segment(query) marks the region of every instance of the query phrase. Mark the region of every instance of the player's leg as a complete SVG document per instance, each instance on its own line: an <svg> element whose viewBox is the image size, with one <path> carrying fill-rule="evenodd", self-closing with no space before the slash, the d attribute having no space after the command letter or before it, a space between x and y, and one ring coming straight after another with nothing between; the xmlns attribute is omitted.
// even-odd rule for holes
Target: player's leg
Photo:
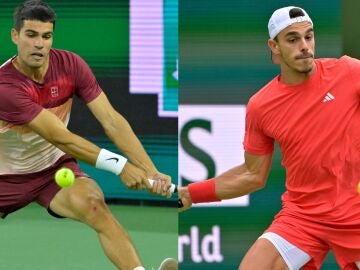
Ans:
<svg viewBox="0 0 360 270"><path fill-rule="evenodd" d="M247 253L244 258L240 265L239 270L263 269L272 270L294 270L299 269L303 266L310 261L311 257L306 253L290 243L288 241L276 234L268 232L262 235L254 244Z"/></svg>
<svg viewBox="0 0 360 270"><path fill-rule="evenodd" d="M258 239L248 251L242 261L239 267L239 270L247 270L264 269L273 270L271 269L283 270L287 270L288 268L285 262L279 253L273 245L273 244L266 239Z"/></svg>
<svg viewBox="0 0 360 270"><path fill-rule="evenodd" d="M106 254L113 263L119 268L123 270L130 269L132 270L136 267L141 266L141 262L127 233L124 229L112 215L104 201L104 197L102 191L94 181L88 178L77 178L74 184L70 187L62 189L55 195L50 204L50 209L57 214L64 217L75 219L87 224L97 232L102 246Z"/></svg>

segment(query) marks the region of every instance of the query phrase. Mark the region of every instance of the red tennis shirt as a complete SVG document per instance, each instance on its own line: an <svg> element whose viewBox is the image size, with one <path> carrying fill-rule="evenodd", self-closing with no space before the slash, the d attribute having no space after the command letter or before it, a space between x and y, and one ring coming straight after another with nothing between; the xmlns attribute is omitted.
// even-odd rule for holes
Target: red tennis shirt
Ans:
<svg viewBox="0 0 360 270"><path fill-rule="evenodd" d="M316 70L310 78L301 84L293 86L286 85L280 82L280 75L272 80L250 99L247 109L244 148L248 153L261 155L272 153L276 140L279 144L283 157L282 163L286 170L286 192L282 195L283 208L293 214L315 217L326 220L347 222L354 219L360 219L360 196L357 192L357 185L360 179L360 61L349 57L345 56L338 59L316 59Z"/></svg>

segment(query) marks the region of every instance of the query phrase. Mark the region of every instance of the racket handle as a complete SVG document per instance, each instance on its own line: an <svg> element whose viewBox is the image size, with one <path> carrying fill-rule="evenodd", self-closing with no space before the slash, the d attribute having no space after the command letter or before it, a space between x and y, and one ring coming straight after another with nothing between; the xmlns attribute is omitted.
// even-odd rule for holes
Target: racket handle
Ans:
<svg viewBox="0 0 360 270"><path fill-rule="evenodd" d="M178 202L178 208L182 208L184 206L181 199L179 197Z"/></svg>
<svg viewBox="0 0 360 270"><path fill-rule="evenodd" d="M177 186L175 184L171 184L171 186L170 190L171 194L176 193L177 193ZM148 180L153 187L155 180L151 179L148 179Z"/></svg>

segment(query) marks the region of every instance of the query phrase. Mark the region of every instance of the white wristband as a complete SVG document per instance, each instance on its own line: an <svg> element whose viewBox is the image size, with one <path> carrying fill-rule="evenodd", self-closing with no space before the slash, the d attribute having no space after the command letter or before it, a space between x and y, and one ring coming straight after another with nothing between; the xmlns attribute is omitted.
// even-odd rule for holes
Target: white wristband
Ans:
<svg viewBox="0 0 360 270"><path fill-rule="evenodd" d="M99 169L102 169L113 173L117 175L119 175L122 171L127 161L128 160L124 157L115 153L109 151L105 149L101 149L101 150L97 158L95 167Z"/></svg>

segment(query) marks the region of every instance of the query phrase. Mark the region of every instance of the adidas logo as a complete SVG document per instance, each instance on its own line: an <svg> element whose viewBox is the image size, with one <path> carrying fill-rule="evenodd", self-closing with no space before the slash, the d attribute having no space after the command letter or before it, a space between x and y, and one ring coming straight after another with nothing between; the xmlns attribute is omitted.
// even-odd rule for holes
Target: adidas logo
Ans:
<svg viewBox="0 0 360 270"><path fill-rule="evenodd" d="M330 101L335 99L335 98L329 91L324 98L323 101L323 103Z"/></svg>

